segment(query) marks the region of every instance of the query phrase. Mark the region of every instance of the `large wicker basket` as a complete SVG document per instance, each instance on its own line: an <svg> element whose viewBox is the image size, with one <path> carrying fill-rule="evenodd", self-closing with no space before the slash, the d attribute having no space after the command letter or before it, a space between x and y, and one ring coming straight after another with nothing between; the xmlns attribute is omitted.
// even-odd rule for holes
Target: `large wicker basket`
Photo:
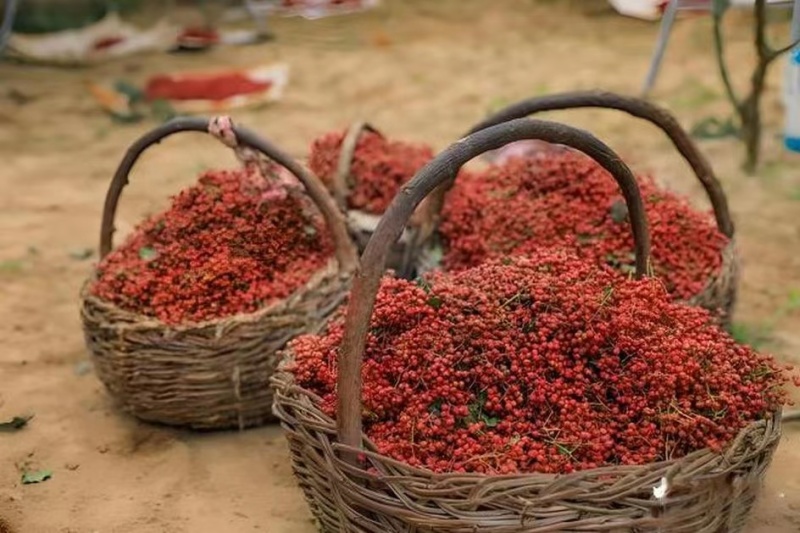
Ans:
<svg viewBox="0 0 800 533"><path fill-rule="evenodd" d="M541 112L589 107L619 110L652 123L664 131L684 159L688 162L704 189L712 206L719 231L730 240L722 251L722 260L720 268L707 282L703 290L688 300L690 304L721 312L727 325L732 318L736 299L739 275L739 263L735 248L734 228L725 194L709 162L677 120L669 111L644 99L602 91L584 91L563 93L536 97L518 102L500 110L473 127L467 134L507 121Z"/></svg>
<svg viewBox="0 0 800 533"><path fill-rule="evenodd" d="M101 228L100 256L104 257L111 251L115 212L120 194L127 183L130 169L146 148L175 133L186 131L204 132L223 124L229 125L221 135L222 140L250 163L260 164L265 156L282 166L298 178L323 215L336 247L336 255L301 288L285 299L253 313L204 322L169 326L154 318L124 310L91 294L89 288L94 276L83 286L81 316L87 345L91 353L98 376L123 409L144 420L166 424L201 429L243 428L260 424L271 419L272 395L269 380L278 362L278 352L291 337L317 329L346 296L357 260L355 248L349 239L343 218L322 183L285 153L246 129L235 127L226 119L183 118L174 120L149 132L131 146L113 178L106 199Z"/></svg>
<svg viewBox="0 0 800 533"><path fill-rule="evenodd" d="M290 447L295 474L322 532L431 532L540 533L562 531L588 531L688 533L732 533L742 530L780 437L780 420L777 416L754 423L743 430L722 454L703 449L679 459L638 466L612 466L562 475L532 474L497 476L474 474L435 474L380 455L361 430L361 367L368 326L389 248L421 199L454 175L457 168L483 152L523 139L538 139L571 146L594 158L615 177L622 189L629 209L636 246L637 277L646 271L650 244L641 198L632 173L609 148L587 133L559 124L528 119L518 119L482 130L452 145L416 175L390 206L362 257L362 274L355 280L347 310L345 333L338 361L338 409L336 422L320 411L320 398L296 385L291 374L280 370L272 380L276 388L275 412L282 422Z"/></svg>
<svg viewBox="0 0 800 533"><path fill-rule="evenodd" d="M342 142L336 171L330 183L329 187L341 210L347 214L348 229L360 252L364 250L382 216L348 208L347 198L356 184L351 172L352 165L359 138L365 132L371 132L382 136L380 131L367 122L355 122L348 129ZM419 250L425 246L425 238L431 236L433 227L433 214L429 203L425 202L415 212L409 224L392 247L386 266L395 271L399 276L409 278L415 276L417 268L415 263Z"/></svg>

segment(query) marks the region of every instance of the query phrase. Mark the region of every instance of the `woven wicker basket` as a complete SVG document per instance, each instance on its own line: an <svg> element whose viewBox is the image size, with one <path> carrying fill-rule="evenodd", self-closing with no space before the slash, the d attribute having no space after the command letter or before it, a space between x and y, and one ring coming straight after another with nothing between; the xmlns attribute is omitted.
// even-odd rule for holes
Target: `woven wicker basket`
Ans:
<svg viewBox="0 0 800 533"><path fill-rule="evenodd" d="M604 91L587 91L562 93L524 100L500 110L472 128L467 134L507 121L541 112L589 107L619 110L652 123L664 131L684 159L688 162L704 189L712 206L719 231L730 240L722 252L722 261L719 271L709 279L701 292L687 301L691 304L713 310L722 311L725 324L729 324L734 311L739 277L739 262L735 247L734 228L725 194L709 162L677 120L669 111L643 99Z"/></svg>
<svg viewBox="0 0 800 533"><path fill-rule="evenodd" d="M127 311L92 295L88 289L94 276L83 286L81 316L87 345L92 355L98 376L123 409L144 420L166 424L201 429L243 428L260 424L271 419L272 394L268 382L278 362L278 350L295 335L316 330L345 298L357 260L355 249L348 237L344 220L322 184L288 155L246 129L234 127L228 120L229 128L223 140L241 156L256 163L265 155L284 167L298 178L323 215L336 247L336 255L301 288L285 299L253 313L204 322L168 326L154 318ZM144 150L166 137L182 131L204 132L224 119L175 119L149 132L130 147L113 178L106 199L101 228L100 257L111 252L114 218L119 197L128 180L129 171Z"/></svg>
<svg viewBox="0 0 800 533"><path fill-rule="evenodd" d="M639 466L612 466L563 475L531 474L500 476L473 474L435 474L380 455L361 430L361 366L369 322L390 244L410 217L415 206L438 185L453 177L456 169L483 152L523 139L539 139L571 146L594 158L616 178L628 204L636 246L637 277L645 273L650 242L641 199L633 174L608 147L587 133L556 123L519 119L482 130L453 145L417 174L390 206L362 257L361 275L354 280L338 364L338 406L336 423L321 411L319 397L296 385L291 374L280 370L273 379L276 390L274 413L280 418L289 442L296 477L323 532L481 532L492 533L578 531L693 533L734 533L743 527L781 434L778 416L752 424L741 432L723 455L704 449L679 459Z"/></svg>
<svg viewBox="0 0 800 533"><path fill-rule="evenodd" d="M351 173L351 168L358 141L362 133L371 132L382 136L381 132L367 122L355 122L348 128L342 143L336 171L329 186L341 210L347 214L348 229L360 252L364 250L380 220L381 216L358 210L348 208L347 199L352 189L356 184ZM425 203L416 210L409 224L392 247L386 266L393 270L401 277L410 278L416 275L415 259L419 251L425 244L425 237L432 236L433 219L429 204Z"/></svg>

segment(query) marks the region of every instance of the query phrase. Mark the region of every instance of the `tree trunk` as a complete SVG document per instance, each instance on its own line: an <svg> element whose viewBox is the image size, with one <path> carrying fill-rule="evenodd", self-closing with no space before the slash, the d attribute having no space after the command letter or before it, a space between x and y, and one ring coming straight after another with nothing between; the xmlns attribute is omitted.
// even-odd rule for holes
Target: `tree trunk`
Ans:
<svg viewBox="0 0 800 533"><path fill-rule="evenodd" d="M757 104L753 103L758 99L751 98L746 101L742 114L742 127L741 136L746 148L746 156L743 167L748 174L754 174L759 162L761 132L760 119L760 113Z"/></svg>
<svg viewBox="0 0 800 533"><path fill-rule="evenodd" d="M760 61L751 79L751 92L741 105L739 112L742 125L742 137L746 147L746 155L744 169L748 174L754 174L759 162L761 139L761 117L760 110L761 100L764 90L768 62Z"/></svg>

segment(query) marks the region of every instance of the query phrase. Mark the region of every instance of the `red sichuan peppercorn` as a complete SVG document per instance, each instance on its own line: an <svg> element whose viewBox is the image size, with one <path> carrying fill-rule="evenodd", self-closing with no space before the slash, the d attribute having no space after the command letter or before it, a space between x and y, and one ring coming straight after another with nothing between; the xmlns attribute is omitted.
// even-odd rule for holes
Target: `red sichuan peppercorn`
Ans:
<svg viewBox="0 0 800 533"><path fill-rule="evenodd" d="M456 270L476 265L489 258L513 254L524 254L538 247L565 246L576 251L580 256L611 266L626 275L634 269L633 244L623 200L616 184L609 174L592 159L572 151L550 151L523 158L511 158L501 165L489 167L485 172L460 177L447 199L440 228L446 248L444 267ZM721 252L729 240L717 230L710 215L696 211L681 197L661 189L648 177L639 177L639 182L652 236L652 266L671 294L679 299L688 299L700 293L721 266Z"/></svg>
<svg viewBox="0 0 800 533"><path fill-rule="evenodd" d="M723 449L747 423L769 416L786 400L786 376L772 358L740 345L716 325L708 311L672 302L660 281L649 279L638 281L620 278L616 272L563 252L539 250L529 256L494 260L457 273L436 275L417 283L389 278L383 279L370 325L362 370L364 431L384 455L437 472L515 473L520 472L563 473L606 465L642 464L682 456L701 448ZM305 335L291 342L294 358L289 368L301 386L318 394L328 415L335 416L337 355L344 331L341 315L320 335Z"/></svg>
<svg viewBox="0 0 800 533"><path fill-rule="evenodd" d="M348 208L378 215L384 212L403 184L412 178L414 174L433 158L433 150L425 145L390 140L372 131L363 131L356 145L350 172L353 183L347 198ZM336 171L345 132L332 132L318 138L312 144L309 157L309 168L327 184L331 184Z"/></svg>
<svg viewBox="0 0 800 533"><path fill-rule="evenodd" d="M205 321L243 313L251 313L270 303L288 296L307 282L312 275L326 264L333 252L333 241L324 229L323 222L303 196L288 192L284 183L263 177L254 170L210 171L201 175L197 184L184 190L174 197L168 210L143 222L125 242L100 262L91 293L126 310L157 318L167 324Z"/></svg>
<svg viewBox="0 0 800 533"><path fill-rule="evenodd" d="M254 79L243 73L225 73L223 74L188 74L180 76L162 75L155 76L148 80L145 89L145 95L148 100L208 100L219 101L238 96L265 92L272 86L272 82Z"/></svg>

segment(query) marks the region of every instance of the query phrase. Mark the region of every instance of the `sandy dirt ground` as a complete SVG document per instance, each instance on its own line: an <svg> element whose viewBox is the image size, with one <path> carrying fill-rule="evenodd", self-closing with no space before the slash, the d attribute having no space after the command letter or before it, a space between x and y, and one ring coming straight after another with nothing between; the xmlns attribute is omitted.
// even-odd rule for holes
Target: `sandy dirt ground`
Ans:
<svg viewBox="0 0 800 533"><path fill-rule="evenodd" d="M78 293L96 258L80 259L85 250L97 247L101 207L111 174L128 144L154 123L116 125L87 97L86 81L123 78L135 81L162 70L286 61L291 65L291 79L284 102L271 107L234 113L234 119L259 131L300 158L314 135L365 117L392 135L426 141L441 149L493 108L521 98L559 90L602 88L635 93L645 73L658 25L616 17L601 1L459 0L397 0L372 13L321 21L279 20L273 25L279 39L259 46L219 49L206 54L138 57L91 69L62 70L0 64L0 420L22 413L36 414L29 427L13 434L0 432L0 531L19 533L198 533L263 531L273 533L309 533L314 530L309 513L293 481L279 427L201 435L142 424L117 411L89 367L78 318ZM737 321L742 328L768 336L766 347L786 362L800 362L800 313L788 305L791 292L800 289L800 158L781 151L780 68L773 72L766 101L765 161L756 177L740 172L741 148L734 139L706 141L700 146L713 162L725 186L735 217L744 267ZM653 98L673 109L686 125L729 110L714 68L708 19L696 18L678 22ZM117 225L123 233L193 179L201 168L234 164L234 158L212 140L189 135L167 141L144 157L124 194ZM618 150L637 170L654 173L662 182L705 205L701 189L667 140L654 128L612 111L574 112L552 115L590 129ZM800 430L787 426L749 532L772 533L800 531ZM748 17L737 14L730 19L730 58L742 68L751 60ZM49 468L54 476L42 484L21 485L20 469ZM746 83L747 71L737 67L735 76ZM785 36L785 23L775 30Z"/></svg>

